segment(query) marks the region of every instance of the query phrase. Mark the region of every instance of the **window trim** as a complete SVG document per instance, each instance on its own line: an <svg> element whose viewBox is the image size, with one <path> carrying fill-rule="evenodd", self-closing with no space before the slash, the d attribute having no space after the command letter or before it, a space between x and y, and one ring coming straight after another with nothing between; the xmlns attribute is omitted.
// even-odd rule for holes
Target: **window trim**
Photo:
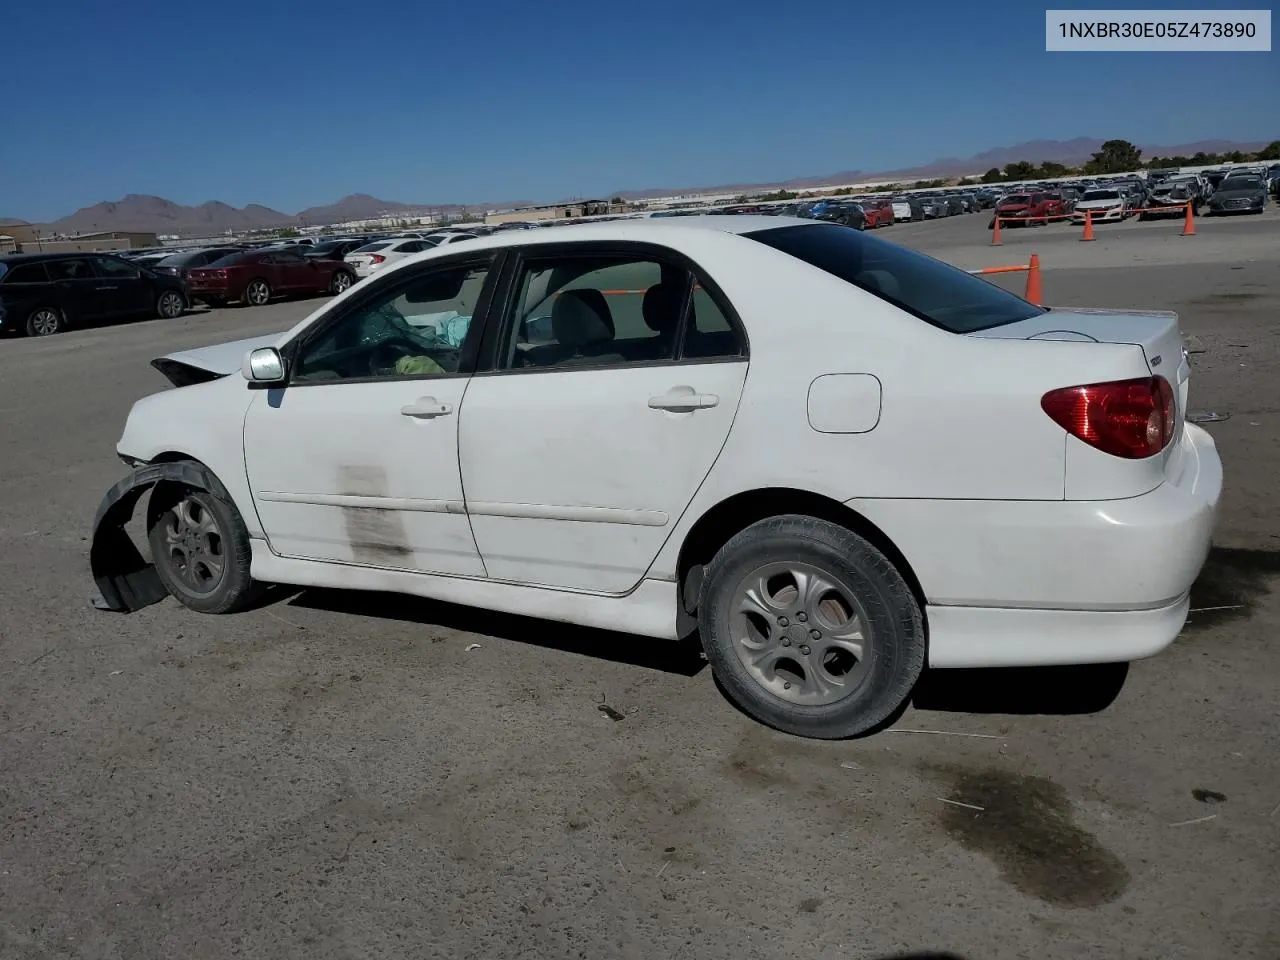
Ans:
<svg viewBox="0 0 1280 960"><path fill-rule="evenodd" d="M288 379L284 385L286 389L354 384L453 379L473 375L482 335L485 329L493 298L503 268L504 252L499 248L431 259L380 277L378 283L343 303L339 309L329 311L280 347L281 356L285 359ZM425 374L375 376L329 380L300 381L294 379L297 359L301 351L357 312L367 309L391 290L414 282L430 273L461 268L469 266L486 267L488 271L468 330L460 349L458 369L452 372Z"/></svg>
<svg viewBox="0 0 1280 960"><path fill-rule="evenodd" d="M585 372L716 363L749 362L750 345L744 324L721 286L694 260L676 249L646 241L583 240L514 245L507 249L508 255L480 346L474 376L518 375ZM516 368L499 365L504 347L514 333L518 308L519 282L528 261L552 258L583 259L609 256L627 257L679 268L686 273L686 285L672 358L564 366L526 367ZM737 337L741 351L738 356L684 357L683 353L688 324L693 320L692 297L695 280L709 294Z"/></svg>
<svg viewBox="0 0 1280 960"><path fill-rule="evenodd" d="M122 260L106 256L98 255L90 258L90 268L96 275L98 279L139 280L142 276L142 270L138 265ZM105 261L126 267L133 272L127 276L123 273L111 274L104 271L99 264Z"/></svg>

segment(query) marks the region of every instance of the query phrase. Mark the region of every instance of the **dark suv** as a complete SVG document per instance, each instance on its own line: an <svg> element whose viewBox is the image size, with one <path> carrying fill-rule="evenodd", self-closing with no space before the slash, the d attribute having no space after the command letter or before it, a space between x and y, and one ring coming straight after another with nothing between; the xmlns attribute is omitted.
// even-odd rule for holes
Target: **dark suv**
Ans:
<svg viewBox="0 0 1280 960"><path fill-rule="evenodd" d="M18 331L34 337L59 333L71 326L83 326L102 320L149 316L169 319L179 317L189 305L182 279L157 273L114 256L84 253L0 255L0 332Z"/></svg>

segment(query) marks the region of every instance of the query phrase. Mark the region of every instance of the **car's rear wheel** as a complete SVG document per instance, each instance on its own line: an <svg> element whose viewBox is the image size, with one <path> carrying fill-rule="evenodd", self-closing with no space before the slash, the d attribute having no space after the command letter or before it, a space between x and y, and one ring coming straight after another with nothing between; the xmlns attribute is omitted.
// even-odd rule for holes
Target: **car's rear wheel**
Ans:
<svg viewBox="0 0 1280 960"><path fill-rule="evenodd" d="M337 270L333 275L330 285L331 292L336 295L341 294L351 286L354 282L353 276L347 270Z"/></svg>
<svg viewBox="0 0 1280 960"><path fill-rule="evenodd" d="M26 332L29 336L48 336L62 332L65 327L65 319L60 310L54 307L47 306L37 308L30 313L25 326Z"/></svg>
<svg viewBox="0 0 1280 960"><path fill-rule="evenodd" d="M879 550L846 528L810 517L788 515L763 520L743 530L726 543L708 566L700 593L699 624L704 650L724 690L745 713L779 730L806 737L834 739L860 735L882 724L906 701L925 663L925 635L920 607L901 574Z"/></svg>
<svg viewBox="0 0 1280 960"><path fill-rule="evenodd" d="M227 613L242 609L258 597L261 588L249 577L251 553L247 531L235 507L207 491L181 486L156 493L165 500L153 507L148 537L154 565L160 579L170 594L185 606L203 613Z"/></svg>
<svg viewBox="0 0 1280 960"><path fill-rule="evenodd" d="M271 297L271 290L267 281L259 278L251 281L247 284L244 294L244 302L249 305L260 306L267 304Z"/></svg>
<svg viewBox="0 0 1280 960"><path fill-rule="evenodd" d="M163 319L175 319L184 313L188 305L182 294L176 291L169 290L161 293L157 299L156 310L157 315Z"/></svg>

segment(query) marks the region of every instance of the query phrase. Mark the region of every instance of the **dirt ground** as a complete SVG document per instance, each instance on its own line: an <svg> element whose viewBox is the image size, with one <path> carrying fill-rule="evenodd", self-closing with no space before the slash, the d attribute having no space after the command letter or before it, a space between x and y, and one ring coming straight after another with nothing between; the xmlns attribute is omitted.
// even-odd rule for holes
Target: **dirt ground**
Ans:
<svg viewBox="0 0 1280 960"><path fill-rule="evenodd" d="M408 599L306 590L237 617L199 617L168 601L128 617L91 610L86 535L101 494L124 473L113 450L130 403L165 384L146 362L165 351L282 329L321 303L306 301L0 343L0 959L158 958L690 957L703 958L952 956L980 960L1098 957L1184 960L1280 958L1280 648L1278 472L1280 468L1280 212L1256 219L1199 222L1197 238L1179 238L1176 223L1123 224L1089 245L1068 225L1011 232L993 249L981 215L889 228L883 234L970 268L1040 256L1050 304L1175 308L1193 341L1191 407L1231 416L1212 424L1228 477L1215 548L1194 595L1192 620L1170 651L1127 667L930 673L893 729L859 741L816 744L774 733L738 714L721 695L695 649Z"/></svg>

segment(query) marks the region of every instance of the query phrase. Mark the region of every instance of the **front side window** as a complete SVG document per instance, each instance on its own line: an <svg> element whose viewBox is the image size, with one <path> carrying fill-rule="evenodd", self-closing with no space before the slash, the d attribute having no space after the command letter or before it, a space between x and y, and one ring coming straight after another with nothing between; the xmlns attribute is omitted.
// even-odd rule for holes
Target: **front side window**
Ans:
<svg viewBox="0 0 1280 960"><path fill-rule="evenodd" d="M839 278L938 327L956 333L966 333L1018 322L1041 314L1046 311L986 281L920 253L830 223L772 228L743 235Z"/></svg>
<svg viewBox="0 0 1280 960"><path fill-rule="evenodd" d="M374 298L364 301L339 318L335 324L302 344L293 363L292 382L308 383L341 380L437 376L453 374L459 371L462 344L466 338L490 268L486 263L435 269L414 275L382 288Z"/></svg>
<svg viewBox="0 0 1280 960"><path fill-rule="evenodd" d="M113 279L136 279L139 275L137 267L122 261L106 258L98 258L96 262L98 271L102 277Z"/></svg>

